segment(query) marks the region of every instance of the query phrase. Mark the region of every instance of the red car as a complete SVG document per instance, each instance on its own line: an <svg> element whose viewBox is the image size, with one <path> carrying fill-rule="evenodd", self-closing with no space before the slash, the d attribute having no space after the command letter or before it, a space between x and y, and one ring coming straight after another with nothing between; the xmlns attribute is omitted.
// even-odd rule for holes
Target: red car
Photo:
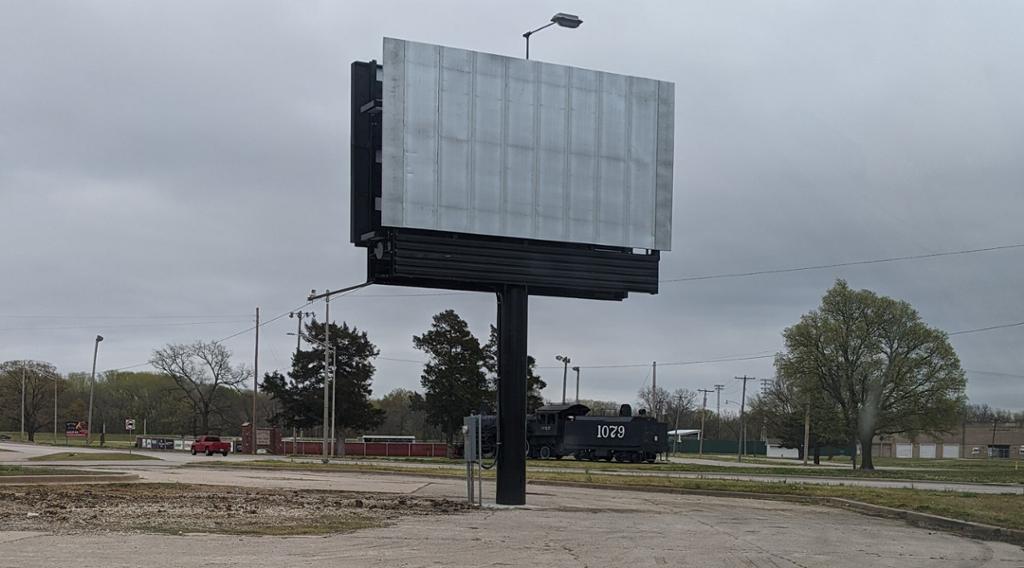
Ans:
<svg viewBox="0 0 1024 568"><path fill-rule="evenodd" d="M215 436L201 436L194 441L191 448L192 456L204 451L207 456L211 456L215 453L220 453L224 456L227 456L231 450L231 443L227 441L221 441L219 437Z"/></svg>

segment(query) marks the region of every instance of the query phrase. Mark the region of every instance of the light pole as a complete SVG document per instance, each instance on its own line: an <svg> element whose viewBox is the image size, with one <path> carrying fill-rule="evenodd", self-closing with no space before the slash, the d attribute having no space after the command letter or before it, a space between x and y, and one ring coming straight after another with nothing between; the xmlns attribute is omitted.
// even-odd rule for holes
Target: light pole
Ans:
<svg viewBox="0 0 1024 568"><path fill-rule="evenodd" d="M563 363L563 385L562 400L562 404L566 404L567 373L568 366L572 360L567 356L561 355L556 355L556 360Z"/></svg>
<svg viewBox="0 0 1024 568"><path fill-rule="evenodd" d="M580 366L573 366L571 370L574 370L576 374L576 395L575 400L578 405L579 402L579 397L580 375Z"/></svg>
<svg viewBox="0 0 1024 568"><path fill-rule="evenodd" d="M94 355L92 365L89 402L87 424L87 446L91 446L91 438L93 427L92 419L93 415L94 388L95 384L95 377L98 348L99 343L105 339L100 335L95 336L94 349Z"/></svg>
<svg viewBox="0 0 1024 568"><path fill-rule="evenodd" d="M573 29L579 27L583 22L577 15L570 14L559 12L552 17L549 23L531 31L525 32L523 35L526 41L526 59L529 60L529 45L530 37L534 34L553 25Z"/></svg>
<svg viewBox="0 0 1024 568"><path fill-rule="evenodd" d="M25 364L23 360L21 367L22 367L21 379L21 415L20 434L19 441L24 442L25 440L25 400L26 378Z"/></svg>

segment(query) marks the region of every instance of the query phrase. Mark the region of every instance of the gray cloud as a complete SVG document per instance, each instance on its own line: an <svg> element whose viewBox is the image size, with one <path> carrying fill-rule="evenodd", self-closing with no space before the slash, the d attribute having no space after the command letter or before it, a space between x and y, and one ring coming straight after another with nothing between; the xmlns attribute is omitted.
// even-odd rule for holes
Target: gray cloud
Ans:
<svg viewBox="0 0 1024 568"><path fill-rule="evenodd" d="M248 326L255 305L271 316L301 304L309 288L339 287L363 280L362 252L348 245L348 68L350 61L379 58L383 35L515 55L522 51L521 33L560 10L580 12L586 23L576 31L550 30L536 36L530 48L538 59L675 81L677 116L674 247L661 264L665 278L924 253L1024 241L1018 217L1024 209L1024 131L1021 7L1010 3L876 2L704 3L517 3L481 9L477 2L352 4L260 2L184 3L35 2L6 5L0 23L0 343L0 359L30 357L53 361L64 371L88 369L93 334L103 332L102 369L141 363L162 343L224 337ZM533 298L530 348L543 366L555 366L554 355L565 352L582 365L687 361L769 352L781 346L780 331L814 306L835 278L913 302L927 321L948 331L1023 320L1021 251L740 279L665 284L660 295L612 303ZM368 289L332 303L332 314L367 330L388 358L419 359L410 342L440 309L455 307L483 337L495 311L493 298L482 294L405 296L423 290ZM1020 328L953 338L965 368L1024 374ZM659 385L693 388L733 382L733 375L771 376L771 359L658 368ZM584 396L628 400L648 378L648 368L584 369ZM1019 378L971 374L970 396L999 407L1024 408ZM265 327L261 363L263 369L287 366L294 321L284 318ZM418 365L382 359L375 390L418 386ZM241 361L252 360L251 333L227 342ZM544 368L551 398L560 397L560 369Z"/></svg>

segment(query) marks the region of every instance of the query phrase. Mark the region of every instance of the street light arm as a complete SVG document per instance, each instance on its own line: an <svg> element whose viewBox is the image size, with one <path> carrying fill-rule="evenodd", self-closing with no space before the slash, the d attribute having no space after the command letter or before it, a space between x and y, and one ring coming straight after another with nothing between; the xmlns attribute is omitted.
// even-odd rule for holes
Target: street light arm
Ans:
<svg viewBox="0 0 1024 568"><path fill-rule="evenodd" d="M536 29L523 33L523 37L528 39L532 35L557 23L553 21Z"/></svg>

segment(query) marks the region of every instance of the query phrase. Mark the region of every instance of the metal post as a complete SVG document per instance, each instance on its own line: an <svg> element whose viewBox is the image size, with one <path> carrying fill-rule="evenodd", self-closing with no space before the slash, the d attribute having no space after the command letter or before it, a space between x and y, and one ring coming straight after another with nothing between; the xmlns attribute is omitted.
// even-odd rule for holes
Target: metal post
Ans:
<svg viewBox="0 0 1024 568"><path fill-rule="evenodd" d="M95 382L95 374L98 349L98 344L103 340L103 336L97 335L94 344L94 353L91 376L89 402L87 422L87 440L86 445L91 447L91 437L93 429L93 425L92 421L93 415L94 390Z"/></svg>
<svg viewBox="0 0 1024 568"><path fill-rule="evenodd" d="M255 346L254 353L254 377L253 386L252 409L252 428L251 428L253 455L256 455L257 445L257 401L258 379L258 363L260 316L260 308L256 306Z"/></svg>
<svg viewBox="0 0 1024 568"><path fill-rule="evenodd" d="M498 295L498 341L499 345L498 368L498 414L497 419L500 438L497 454L496 503L504 505L524 505L526 501L526 434L528 291L524 285L507 285Z"/></svg>

